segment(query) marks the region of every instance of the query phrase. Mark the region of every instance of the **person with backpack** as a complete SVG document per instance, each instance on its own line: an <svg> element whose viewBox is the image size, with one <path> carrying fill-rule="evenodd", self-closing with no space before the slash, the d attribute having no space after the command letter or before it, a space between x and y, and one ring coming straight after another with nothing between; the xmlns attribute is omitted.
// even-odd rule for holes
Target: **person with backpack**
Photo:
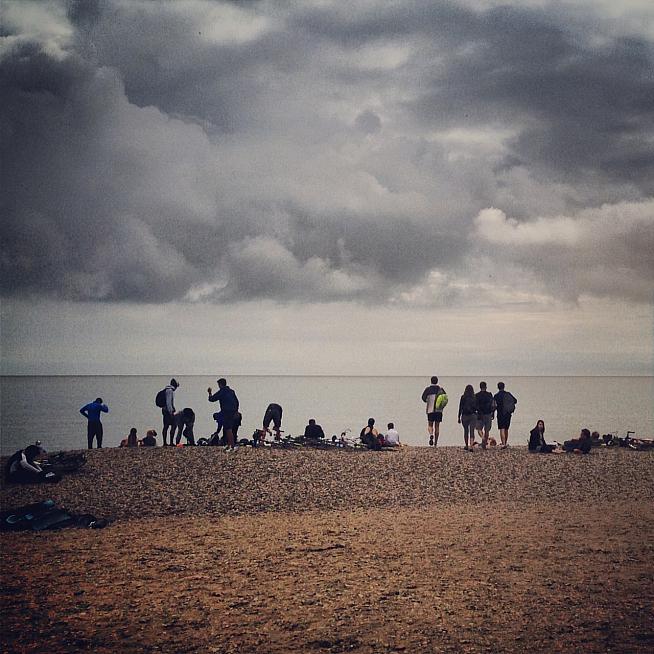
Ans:
<svg viewBox="0 0 654 654"><path fill-rule="evenodd" d="M174 393L179 386L179 384L175 378L172 378L167 386L158 392L155 399L155 405L162 409L163 428L162 432L163 446L168 445L167 440L168 434L170 429L170 446L174 446L174 436L176 428L174 400Z"/></svg>
<svg viewBox="0 0 654 654"><path fill-rule="evenodd" d="M508 435L511 422L511 418L515 410L517 404L517 400L510 392L506 391L504 382L498 382L497 386L498 390L494 397L497 414L497 423L500 434L501 445L500 448L505 450L508 446Z"/></svg>
<svg viewBox="0 0 654 654"><path fill-rule="evenodd" d="M482 449L486 449L488 445L489 436L493 418L494 404L493 394L487 390L487 385L485 381L481 381L479 385L481 390L475 394L477 405L477 430L480 436Z"/></svg>
<svg viewBox="0 0 654 654"><path fill-rule="evenodd" d="M458 423L463 426L464 434L464 451L473 451L474 433L477 421L477 402L473 386L469 384L465 388L464 392L460 399L458 411Z"/></svg>
<svg viewBox="0 0 654 654"><path fill-rule="evenodd" d="M93 439L96 438L98 450L102 448L103 432L103 426L100 419L100 414L103 412L108 413L109 409L103 402L102 398L98 397L95 401L88 404L81 408L80 412L87 420L87 437L88 449L93 449Z"/></svg>
<svg viewBox="0 0 654 654"><path fill-rule="evenodd" d="M447 396L443 388L438 385L438 376L432 376L430 385L423 392L421 397L423 402L426 403L426 410L428 426L429 445L436 447L438 442L440 427L443 415L442 411L447 403Z"/></svg>
<svg viewBox="0 0 654 654"><path fill-rule="evenodd" d="M226 451L234 451L235 440L234 431L236 423L241 421L237 421L237 413L240 417L239 410L239 402L236 393L228 386L225 378L221 378L216 381L219 388L216 393L212 393L212 387L207 388L209 402L219 402L221 407L223 433L227 442Z"/></svg>

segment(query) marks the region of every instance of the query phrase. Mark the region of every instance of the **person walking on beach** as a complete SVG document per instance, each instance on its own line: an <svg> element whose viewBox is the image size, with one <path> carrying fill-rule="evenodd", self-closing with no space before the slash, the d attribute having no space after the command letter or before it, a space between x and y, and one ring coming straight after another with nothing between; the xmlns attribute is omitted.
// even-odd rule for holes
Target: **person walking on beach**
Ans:
<svg viewBox="0 0 654 654"><path fill-rule="evenodd" d="M227 442L226 450L230 451L234 451L234 433L233 431L239 407L239 402L235 392L228 386L225 378L219 378L217 382L219 389L214 395L210 386L208 389L208 402L219 402L221 408L223 432Z"/></svg>
<svg viewBox="0 0 654 654"><path fill-rule="evenodd" d="M100 419L101 412L108 413L108 406L104 404L102 398L97 397L95 401L85 405L80 409L80 413L87 418L87 433L88 449L92 449L94 437L97 441L97 448L102 449L103 431L103 426Z"/></svg>
<svg viewBox="0 0 654 654"><path fill-rule="evenodd" d="M477 430L480 436L482 449L486 449L488 445L488 441L493 417L493 395L487 389L487 385L485 381L481 381L479 385L480 391L475 394L477 405Z"/></svg>
<svg viewBox="0 0 654 654"><path fill-rule="evenodd" d="M512 415L514 413L517 402L517 400L510 392L506 391L504 382L497 382L498 393L494 397L497 413L497 425L500 433L501 449L506 449L508 446L508 438Z"/></svg>
<svg viewBox="0 0 654 654"><path fill-rule="evenodd" d="M432 376L430 385L422 392L422 401L426 403L426 410L428 425L429 446L437 446L439 436L440 426L443 417L442 410L438 409L436 405L438 396L444 392L442 388L438 385L438 376Z"/></svg>
<svg viewBox="0 0 654 654"><path fill-rule="evenodd" d="M270 423L272 422L275 435L275 440L280 440L282 416L283 410L280 404L272 403L268 405L263 418L263 428L264 432L269 432Z"/></svg>
<svg viewBox="0 0 654 654"><path fill-rule="evenodd" d="M174 438L176 427L174 399L174 394L179 385L176 379L172 378L169 384L157 394L155 402L162 410L163 429L162 430L163 446L168 445L167 440L168 434L170 429L170 446L174 446Z"/></svg>
<svg viewBox="0 0 654 654"><path fill-rule="evenodd" d="M465 444L464 449L467 451L473 451L474 433L477 421L477 404L476 397L473 386L469 384L465 388L464 392L460 399L458 411L458 423L462 424L464 432L464 440Z"/></svg>

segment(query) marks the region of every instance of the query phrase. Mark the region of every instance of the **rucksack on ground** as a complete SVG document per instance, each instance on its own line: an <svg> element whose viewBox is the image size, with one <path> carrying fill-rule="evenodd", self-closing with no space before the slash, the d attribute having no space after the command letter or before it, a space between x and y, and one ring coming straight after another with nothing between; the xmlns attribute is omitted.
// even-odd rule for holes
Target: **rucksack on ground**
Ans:
<svg viewBox="0 0 654 654"><path fill-rule="evenodd" d="M165 408L166 406L166 389L162 389L156 394L155 401L156 406L160 408Z"/></svg>
<svg viewBox="0 0 654 654"><path fill-rule="evenodd" d="M502 408L504 413L508 413L510 414L514 412L516 407L517 401L515 397L507 391L502 400Z"/></svg>

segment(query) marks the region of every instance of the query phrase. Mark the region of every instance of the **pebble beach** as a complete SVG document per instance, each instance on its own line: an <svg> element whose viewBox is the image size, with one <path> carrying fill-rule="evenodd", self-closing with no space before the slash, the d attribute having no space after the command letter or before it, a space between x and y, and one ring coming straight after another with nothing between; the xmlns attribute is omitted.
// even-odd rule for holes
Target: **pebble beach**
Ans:
<svg viewBox="0 0 654 654"><path fill-rule="evenodd" d="M408 448L397 451L240 449L229 454L218 448L151 448L90 450L85 468L54 485L2 487L0 494L2 509L48 498L76 513L91 513L112 522L103 530L68 529L57 532L1 534L3 651L325 652L504 651L531 651L646 652L654 648L654 453L600 448L587 455L532 455L522 447L466 453L462 448Z"/></svg>

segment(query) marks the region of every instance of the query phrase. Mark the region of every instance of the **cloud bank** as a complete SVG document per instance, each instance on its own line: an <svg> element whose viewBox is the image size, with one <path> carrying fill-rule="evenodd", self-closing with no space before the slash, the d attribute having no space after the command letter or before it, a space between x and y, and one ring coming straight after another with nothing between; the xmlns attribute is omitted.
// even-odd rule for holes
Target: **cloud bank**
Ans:
<svg viewBox="0 0 654 654"><path fill-rule="evenodd" d="M264 298L286 302L383 302L426 305L465 303L492 290L498 302L544 297L573 301L584 295L651 302L654 235L654 12L636 1L631 14L616 15L609 5L544 3L489 6L473 2L343 3L271 3L103 1L89 2L7 3L0 49L0 156L3 160L1 290L4 296L45 296L80 301L166 302L179 300L222 303Z"/></svg>

